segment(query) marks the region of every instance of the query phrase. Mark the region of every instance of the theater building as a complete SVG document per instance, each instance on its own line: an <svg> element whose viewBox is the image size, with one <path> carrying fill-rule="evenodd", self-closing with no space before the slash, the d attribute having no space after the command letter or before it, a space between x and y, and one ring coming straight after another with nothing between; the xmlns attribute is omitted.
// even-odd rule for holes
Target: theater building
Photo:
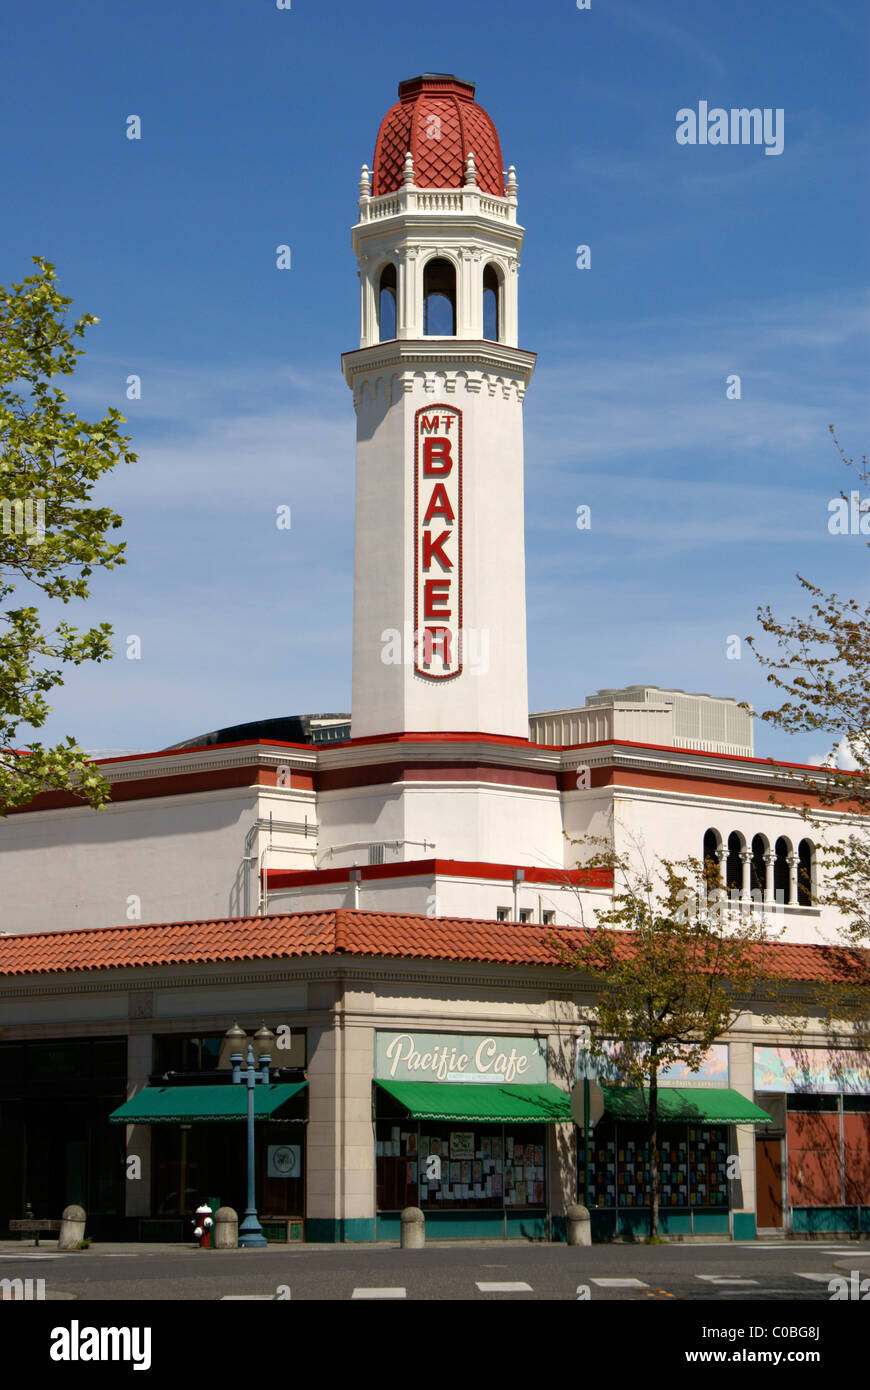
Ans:
<svg viewBox="0 0 870 1390"><path fill-rule="evenodd" d="M601 1235L630 1229L644 1200L644 1155L635 1112L613 1098L582 1174L566 1099L577 1074L579 1029L594 1000L594 982L573 977L555 956L550 933L576 931L611 900L609 876L583 866L579 837L606 833L620 853L717 859L736 906L755 899L798 982L841 968L824 950L840 929L835 912L817 903L823 886L796 764L776 768L754 755L751 716L733 699L642 684L598 691L577 707L529 715L526 664L523 407L537 358L520 344L518 178L471 83L438 73L402 82L362 172L352 242L360 285L360 340L341 359L357 422L352 711L271 719L193 735L167 748L101 761L112 799L97 813L64 793L45 793L0 823L0 1186L9 1216L81 1199L98 1231L182 1232L193 1195L242 1205L243 1134L227 1084L225 1033L232 1024L274 1032L273 1079L258 1102L260 1208L279 1235L329 1240L394 1238L402 1206L421 1205L435 1233L559 1238L566 1206L586 1185ZM719 1044L701 1077L671 1076L666 1221L674 1232L750 1235L763 1214L756 1195L756 1156L765 1176L764 1223L787 1230L804 1206L848 1227L867 1218L867 1070L851 1056L847 1090L821 1090L813 1129L795 1102L832 1069L820 1054L803 1090L773 1089L758 1049L787 1048L789 1039L764 1029L758 1011ZM819 1134L839 1143L839 1179L820 1184L807 1144ZM424 1181L437 1156L443 1177ZM734 1153L742 1176L726 1176Z"/></svg>
<svg viewBox="0 0 870 1390"><path fill-rule="evenodd" d="M496 1236L563 1239L566 1207L586 1190L568 1093L583 1065L582 1026L594 1004L596 983L561 964L548 927L352 910L16 935L0 938L3 1033L0 1043L1 1185L5 1221L27 1207L48 1215L74 1200L84 1205L96 1238L189 1239L192 1213L204 1197L244 1206L244 1088L231 1085L227 1032L237 1022L252 1039L264 1024L272 1034L270 1085L257 1087L258 1203L264 1227L273 1239L370 1241L396 1238L403 1207L422 1206L431 1238ZM868 1067L857 1055L840 1054L836 1094L822 1035L805 1039L809 1058L828 1062L823 1074L797 1071L783 1040L748 1009L726 1041L713 1048L699 1074L667 1074L662 1098L663 1228L673 1234L755 1235L757 1219L784 1229L867 1229ZM606 1087L607 1111L593 1132L588 1196L598 1236L631 1233L645 1226L643 1134L637 1095ZM835 978L836 959L816 946L772 946L774 965L792 980ZM771 1191L771 1159L781 1163L788 1145L787 1185ZM787 1108L788 1132L780 1140L775 1101ZM427 1159L434 1154L442 1161L438 1180L427 1180ZM764 1148L756 1192L756 1148Z"/></svg>

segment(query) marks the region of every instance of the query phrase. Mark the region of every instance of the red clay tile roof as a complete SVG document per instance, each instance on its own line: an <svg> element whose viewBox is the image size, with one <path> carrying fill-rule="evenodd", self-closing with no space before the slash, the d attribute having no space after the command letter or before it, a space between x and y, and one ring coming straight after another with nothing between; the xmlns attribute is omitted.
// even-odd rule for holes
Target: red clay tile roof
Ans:
<svg viewBox="0 0 870 1390"><path fill-rule="evenodd" d="M574 929L405 914L346 909L270 916L114 927L0 936L0 978L121 968L340 955L530 966L561 967L562 961L553 943L554 935L570 949L588 940L589 933ZM772 943L764 948L772 976L800 981L848 981L867 977L870 952L823 946ZM629 945L631 935L620 933Z"/></svg>
<svg viewBox="0 0 870 1390"><path fill-rule="evenodd" d="M474 85L444 74L426 74L399 84L399 102L387 112L380 125L374 154L372 193L377 197L402 187L405 155L410 151L414 161L414 182L417 187L447 189L465 185L467 155L473 152L477 173L477 185L483 193L504 197L504 175L502 153L496 127L486 111L474 99Z"/></svg>

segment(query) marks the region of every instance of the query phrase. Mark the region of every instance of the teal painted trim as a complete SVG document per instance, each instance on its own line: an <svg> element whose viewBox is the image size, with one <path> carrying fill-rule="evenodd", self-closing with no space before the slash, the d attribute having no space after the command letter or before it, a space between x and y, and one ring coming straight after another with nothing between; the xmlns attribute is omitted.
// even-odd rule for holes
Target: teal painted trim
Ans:
<svg viewBox="0 0 870 1390"><path fill-rule="evenodd" d="M605 1242L611 1240L616 1233L616 1214L614 1210L593 1208L590 1212L591 1236L593 1242Z"/></svg>
<svg viewBox="0 0 870 1390"><path fill-rule="evenodd" d="M370 1243L375 1241L375 1223L373 1219L367 1218L346 1218L343 1224L344 1228L343 1240L348 1243Z"/></svg>
<svg viewBox="0 0 870 1390"><path fill-rule="evenodd" d="M617 1232L621 1235L632 1237L649 1235L649 1216L647 1211L643 1210L638 1211L620 1212L618 1216Z"/></svg>
<svg viewBox="0 0 870 1390"><path fill-rule="evenodd" d="M306 1216L306 1244L310 1242L315 1245L340 1245L342 1241L342 1223L331 1216Z"/></svg>
<svg viewBox="0 0 870 1390"><path fill-rule="evenodd" d="M649 1209L644 1207L633 1211L625 1211L618 1213L617 1233L633 1240L645 1240L649 1235ZM659 1208L659 1236L688 1236L692 1229L692 1216L687 1207L684 1211L663 1211ZM724 1224L721 1228L727 1237L728 1231L728 1216L725 1212ZM720 1219L723 1213L714 1211L713 1216ZM695 1215L695 1230L698 1230L698 1215ZM706 1227L711 1231L720 1227Z"/></svg>
<svg viewBox="0 0 870 1390"><path fill-rule="evenodd" d="M733 1217L733 1240L755 1240L757 1236L756 1214L747 1212L734 1212Z"/></svg>
<svg viewBox="0 0 870 1390"><path fill-rule="evenodd" d="M694 1218L694 1234L722 1234L726 1235L730 1234L729 1221L729 1215L727 1210L709 1212L696 1212ZM752 1226L751 1234L744 1235L741 1239L752 1239L755 1235L755 1219L753 1215L737 1213L735 1217L742 1215L748 1215Z"/></svg>
<svg viewBox="0 0 870 1390"><path fill-rule="evenodd" d="M401 1220L399 1214L377 1214L375 1226L375 1241L399 1241L401 1236Z"/></svg>
<svg viewBox="0 0 870 1390"><path fill-rule="evenodd" d="M503 1213L499 1211L485 1212L453 1212L447 1213L426 1211L425 1216L425 1240L468 1238L473 1239L491 1239L504 1237ZM377 1241L399 1240L401 1236L401 1218L398 1212L378 1213L376 1220Z"/></svg>
<svg viewBox="0 0 870 1390"><path fill-rule="evenodd" d="M427 1240L466 1238L473 1239L490 1239L504 1237L503 1213L499 1211L485 1212L426 1213L425 1231Z"/></svg>
<svg viewBox="0 0 870 1390"><path fill-rule="evenodd" d="M315 1218L307 1217L305 1223L305 1229L306 1243L341 1243L343 1239L342 1222L331 1218Z"/></svg>
<svg viewBox="0 0 870 1390"><path fill-rule="evenodd" d="M792 1212L793 1231L809 1233L832 1232L856 1232L860 1229L867 1229L868 1225L861 1221L862 1209L855 1207L825 1208L805 1208L793 1207Z"/></svg>
<svg viewBox="0 0 870 1390"><path fill-rule="evenodd" d="M547 1225L546 1216L542 1215L534 1216L524 1216L517 1214L508 1214L506 1224L507 1228L506 1233L508 1238L524 1238L531 1241L547 1241Z"/></svg>
<svg viewBox="0 0 870 1390"><path fill-rule="evenodd" d="M376 1239L374 1219L356 1218L342 1220L327 1218L307 1218L305 1222L305 1235L306 1243L353 1243L372 1242Z"/></svg>

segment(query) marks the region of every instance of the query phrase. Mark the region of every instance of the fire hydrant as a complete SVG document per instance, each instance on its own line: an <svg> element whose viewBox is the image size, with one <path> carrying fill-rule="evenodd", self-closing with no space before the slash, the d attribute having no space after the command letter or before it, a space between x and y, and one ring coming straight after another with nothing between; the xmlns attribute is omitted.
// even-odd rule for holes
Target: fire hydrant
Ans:
<svg viewBox="0 0 870 1390"><path fill-rule="evenodd" d="M194 1236L198 1240L200 1249L211 1249L211 1233L213 1225L213 1219L210 1205L204 1203L199 1206L196 1211Z"/></svg>

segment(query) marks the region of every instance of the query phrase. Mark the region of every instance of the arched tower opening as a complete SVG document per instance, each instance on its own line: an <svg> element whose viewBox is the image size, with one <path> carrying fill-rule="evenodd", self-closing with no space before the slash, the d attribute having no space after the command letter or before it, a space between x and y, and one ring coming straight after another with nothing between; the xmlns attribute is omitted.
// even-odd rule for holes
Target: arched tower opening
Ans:
<svg viewBox="0 0 870 1390"><path fill-rule="evenodd" d="M397 309L397 279L396 268L393 263L388 263L383 268L380 274L378 285L378 317L379 341L385 342L396 338L398 318Z"/></svg>
<svg viewBox="0 0 870 1390"><path fill-rule="evenodd" d="M423 287L423 331L426 336L456 336L456 272L453 263L442 256L428 260L424 268Z"/></svg>
<svg viewBox="0 0 870 1390"><path fill-rule="evenodd" d="M502 278L496 266L491 262L485 266L483 274L483 339L497 342L501 341L502 307Z"/></svg>

